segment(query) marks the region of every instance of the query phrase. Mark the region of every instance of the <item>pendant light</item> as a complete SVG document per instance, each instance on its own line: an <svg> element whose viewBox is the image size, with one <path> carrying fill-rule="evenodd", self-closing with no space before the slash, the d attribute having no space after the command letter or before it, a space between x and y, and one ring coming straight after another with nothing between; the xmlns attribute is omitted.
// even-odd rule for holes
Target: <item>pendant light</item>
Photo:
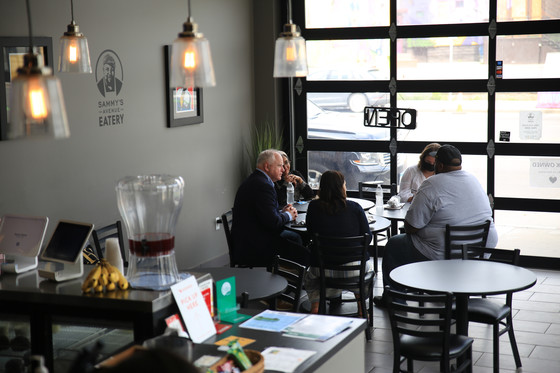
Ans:
<svg viewBox="0 0 560 373"><path fill-rule="evenodd" d="M191 14L191 5L190 0L188 0L188 15L187 20L183 25L183 32L179 33L172 45L171 63L170 86L173 87L195 88L212 87L216 85L214 72L209 43L202 33L197 33L198 25L194 23Z"/></svg>
<svg viewBox="0 0 560 373"><path fill-rule="evenodd" d="M24 64L17 71L17 76L12 80L10 108L10 119L8 125L8 138L13 139L49 137L54 138L64 138L69 137L69 131L68 124L61 86L59 80L52 75L52 70L43 66L43 62L33 50L31 19L29 0L26 1L29 35L29 51L24 57Z"/></svg>
<svg viewBox="0 0 560 373"><path fill-rule="evenodd" d="M286 77L304 77L308 74L306 50L305 39L300 36L297 25L293 24L292 19L291 4L291 0L288 0L288 23L284 25L283 30L276 41L273 77L277 78Z"/></svg>
<svg viewBox="0 0 560 373"><path fill-rule="evenodd" d="M67 30L60 39L60 51L58 69L59 72L88 73L92 73L87 39L79 30L79 26L74 22L73 0L71 0L71 14L72 18L71 23L67 26Z"/></svg>

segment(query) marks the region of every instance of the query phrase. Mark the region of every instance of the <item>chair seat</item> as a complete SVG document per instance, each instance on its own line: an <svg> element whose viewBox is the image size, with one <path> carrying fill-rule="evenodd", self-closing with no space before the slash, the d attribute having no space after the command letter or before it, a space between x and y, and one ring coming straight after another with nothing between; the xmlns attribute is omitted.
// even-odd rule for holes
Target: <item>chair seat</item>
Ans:
<svg viewBox="0 0 560 373"><path fill-rule="evenodd" d="M359 277L350 277L348 278L332 278L333 280L337 284L336 288L339 288L348 289L355 285L355 284L359 282ZM364 278L364 282L367 286L369 284L373 281L375 274L373 271L365 274ZM331 278L327 277L325 279L328 288L331 283L332 283L330 280Z"/></svg>
<svg viewBox="0 0 560 373"><path fill-rule="evenodd" d="M469 321L488 324L492 324L507 317L511 312L510 307L505 304L500 304L492 301L486 298L470 298L468 305L468 315ZM455 314L455 303L453 306L453 311Z"/></svg>
<svg viewBox="0 0 560 373"><path fill-rule="evenodd" d="M400 340L400 351L401 355L408 357L414 360L425 360L429 359L437 361L441 359L442 355L442 342L440 338L417 337L408 335L401 335ZM449 349L450 353L450 359L461 355L473 344L473 339L462 335L450 334L450 345Z"/></svg>

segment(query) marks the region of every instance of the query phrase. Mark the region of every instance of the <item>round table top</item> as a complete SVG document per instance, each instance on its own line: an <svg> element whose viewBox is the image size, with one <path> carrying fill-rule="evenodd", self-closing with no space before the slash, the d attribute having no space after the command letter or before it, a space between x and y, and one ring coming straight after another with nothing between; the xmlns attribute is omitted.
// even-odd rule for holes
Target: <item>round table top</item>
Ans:
<svg viewBox="0 0 560 373"><path fill-rule="evenodd" d="M532 287L536 282L536 275L531 271L521 267L503 263L480 260L444 260L426 261L408 264L394 269L390 274L390 278L397 283L408 288L427 291L442 292L449 292L457 294L476 295L488 295L519 291Z"/></svg>
<svg viewBox="0 0 560 373"><path fill-rule="evenodd" d="M411 204L407 202L408 203L404 203L403 207L399 209L390 209L385 207L382 213L378 213L376 209L371 209L370 212L371 213L377 216L381 216L383 217L391 220L404 221L409 208Z"/></svg>
<svg viewBox="0 0 560 373"><path fill-rule="evenodd" d="M236 280L236 296L239 298L246 291L249 295L249 300L258 300L267 299L281 294L288 287L288 282L284 277L268 272L263 268L253 268L221 267L213 267L209 268L197 268L192 270L201 273L205 272L210 273L214 281L222 280L230 277L235 276Z"/></svg>
<svg viewBox="0 0 560 373"><path fill-rule="evenodd" d="M370 214L366 213L366 217L371 216L375 221L369 224L372 233L376 233L381 232L388 229L391 225L390 220L379 216L374 216ZM288 222L285 226L289 229L300 232L307 232L307 228L306 225L298 226L297 223L304 222L306 221L306 213L299 213L295 221L296 225L294 222Z"/></svg>
<svg viewBox="0 0 560 373"><path fill-rule="evenodd" d="M349 200L353 201L357 203L366 211L372 208L375 204L374 202L366 199L364 199L348 197L347 200ZM298 213L304 213L306 212L309 205L310 201L298 201L293 204L293 205L296 209Z"/></svg>

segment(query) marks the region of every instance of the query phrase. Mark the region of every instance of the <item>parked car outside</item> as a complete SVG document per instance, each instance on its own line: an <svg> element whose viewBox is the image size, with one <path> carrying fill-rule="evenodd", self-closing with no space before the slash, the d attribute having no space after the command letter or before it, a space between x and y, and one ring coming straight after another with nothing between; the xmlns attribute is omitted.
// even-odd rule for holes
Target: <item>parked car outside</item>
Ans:
<svg viewBox="0 0 560 373"><path fill-rule="evenodd" d="M340 111L363 112L364 106L388 106L390 103L390 93L376 92L307 92L307 99L312 101L322 109ZM351 80L356 81L379 80L375 73L375 70L337 69L323 70L313 72L306 78L311 81L318 80Z"/></svg>
<svg viewBox="0 0 560 373"><path fill-rule="evenodd" d="M313 187L317 187L322 173L328 170L338 170L344 174L348 190L357 190L359 181L383 181L383 184L390 184L390 153L342 151L308 151L308 180ZM307 105L308 111L308 139L343 140L389 140L389 129L372 128L363 126L363 116L355 114L346 114L324 111L308 99ZM400 177L405 168L403 157L398 157L399 162L397 172Z"/></svg>

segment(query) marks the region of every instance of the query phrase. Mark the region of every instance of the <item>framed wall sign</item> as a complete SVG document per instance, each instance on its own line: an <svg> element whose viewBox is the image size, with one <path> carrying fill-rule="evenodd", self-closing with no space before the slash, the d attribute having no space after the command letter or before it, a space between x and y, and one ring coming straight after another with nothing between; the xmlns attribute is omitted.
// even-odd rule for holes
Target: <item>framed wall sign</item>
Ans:
<svg viewBox="0 0 560 373"><path fill-rule="evenodd" d="M7 140L7 130L10 113L10 103L11 83L17 74L17 69L23 65L24 56L29 50L29 37L0 37L0 140ZM39 55L39 59L43 58L44 66L52 67L53 63L52 48L52 38L48 37L34 37L32 43L34 47L34 52Z"/></svg>
<svg viewBox="0 0 560 373"><path fill-rule="evenodd" d="M203 122L203 97L201 88L185 87L170 87L169 82L171 54L171 47L167 44L164 49L166 73L165 76L165 82L167 101L167 127L175 127L201 123Z"/></svg>

